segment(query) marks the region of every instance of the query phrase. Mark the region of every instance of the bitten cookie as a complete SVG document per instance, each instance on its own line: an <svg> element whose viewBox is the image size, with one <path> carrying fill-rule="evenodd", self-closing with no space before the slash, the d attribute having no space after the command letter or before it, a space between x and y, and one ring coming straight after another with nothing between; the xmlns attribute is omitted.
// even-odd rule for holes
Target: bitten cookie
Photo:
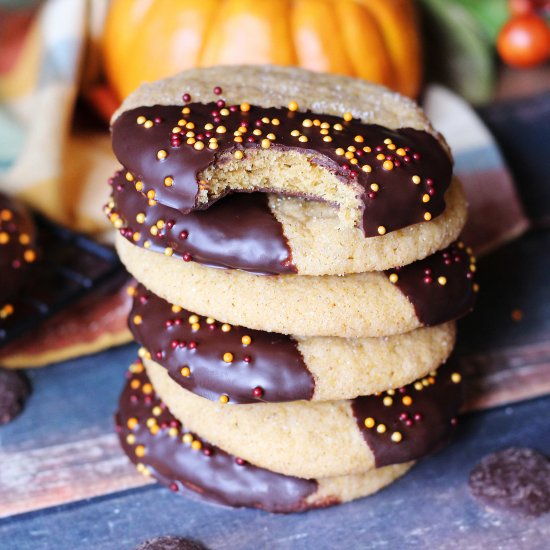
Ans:
<svg viewBox="0 0 550 550"><path fill-rule="evenodd" d="M335 337L298 337L252 330L219 322L212 318L199 316L178 306L174 306L138 285L133 291L133 303L128 322L135 339L145 348L140 353L162 365L180 386L201 396L217 402L222 395L228 397L230 403L279 402L301 400L321 401L352 398L402 386L426 375L446 361L455 343L455 326L453 322L389 337L347 339Z"/></svg>
<svg viewBox="0 0 550 550"><path fill-rule="evenodd" d="M141 473L152 476L175 492L181 493L210 502L236 507L253 507L273 512L286 513L333 505L372 494L402 475L411 467L411 463L400 464L369 471L364 474L318 479L306 479L283 475L253 465L212 445L188 430L170 411L155 393L142 365L138 362L130 366L130 376L120 398L116 422L121 444L125 452Z"/></svg>
<svg viewBox="0 0 550 550"><path fill-rule="evenodd" d="M394 270L338 276L311 277L307 276L285 275L274 277L257 276L239 271L213 269L153 253L133 245L118 234L116 244L120 258L132 275L154 293L166 300L201 315L213 317L220 321L264 331L309 336L373 337L404 333L420 327L437 325L460 317L472 309L478 287L474 281L475 259L467 248L458 243L425 259Z"/></svg>
<svg viewBox="0 0 550 550"><path fill-rule="evenodd" d="M205 210L195 211L185 215L178 210L148 198L136 189L133 181L128 181L129 173L118 172L110 181L113 196L104 210L112 223L129 242L147 249L209 266L239 269L250 272L272 274L294 272L305 275L341 274L379 270L407 264L427 256L448 245L457 238L466 220L467 210L460 182L455 180L446 194L446 208L442 215L429 222L423 222L380 236L366 239L359 228L339 227L338 214L335 208L324 203L261 193L238 193L225 197Z"/></svg>
<svg viewBox="0 0 550 550"><path fill-rule="evenodd" d="M35 240L36 236L34 223L27 209L17 200L0 193L0 270L1 274L0 297L0 320L5 319L13 313L14 307L11 302L16 296L25 281L29 266L35 261L37 256Z"/></svg>
<svg viewBox="0 0 550 550"><path fill-rule="evenodd" d="M410 385L380 394L346 401L270 403L248 405L228 406L225 399L214 403L185 390L172 380L165 369L151 360L143 359L144 365L153 386L136 385L135 392L152 393L153 387L175 417L190 429L201 434L214 444L257 465L279 473L306 478L316 478L365 473L373 468L402 463L420 458L442 446L451 434L461 400L460 375L447 366Z"/></svg>
<svg viewBox="0 0 550 550"><path fill-rule="evenodd" d="M461 192L447 193L451 183L452 161L444 140L433 130L421 109L413 102L379 86L346 77L319 74L295 68L245 66L195 69L137 89L123 104L112 120L113 150L126 171L125 176L152 206L159 204L184 214L207 208L227 193L259 191L326 202L336 208L333 223L323 226L328 240L333 236L337 262L320 249L307 250L308 233L289 230L290 241L278 243L286 249L286 259L269 266L273 273L329 274L378 270L412 261L445 246L458 235L465 218L465 202ZM390 233L438 218L446 209L446 198L452 203L448 217L431 229L416 228L415 239L407 239L409 231L386 238ZM171 239L176 248L193 255L190 242L179 234ZM263 267L251 265L247 270L261 272ZM342 228L350 229L343 236L338 234Z"/></svg>

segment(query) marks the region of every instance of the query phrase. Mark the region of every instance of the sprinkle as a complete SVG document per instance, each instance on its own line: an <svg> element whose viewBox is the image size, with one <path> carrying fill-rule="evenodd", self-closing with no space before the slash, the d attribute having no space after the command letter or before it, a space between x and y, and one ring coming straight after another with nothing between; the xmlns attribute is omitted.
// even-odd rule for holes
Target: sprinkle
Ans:
<svg viewBox="0 0 550 550"><path fill-rule="evenodd" d="M410 406L411 405L413 401L411 397L407 395L402 398L402 401L403 405L408 406Z"/></svg>
<svg viewBox="0 0 550 550"><path fill-rule="evenodd" d="M397 432L393 432L391 436L391 440L396 443L398 443L402 441L402 435L401 433L396 431Z"/></svg>
<svg viewBox="0 0 550 550"><path fill-rule="evenodd" d="M462 379L461 375L458 373L456 372L451 374L451 381L456 384L460 383Z"/></svg>
<svg viewBox="0 0 550 550"><path fill-rule="evenodd" d="M172 186L174 181L172 177L168 176L164 178L164 183L165 187L170 187Z"/></svg>
<svg viewBox="0 0 550 550"><path fill-rule="evenodd" d="M133 323L136 325L140 325L142 323L142 319L143 320L141 315L135 315L133 318Z"/></svg>
<svg viewBox="0 0 550 550"><path fill-rule="evenodd" d="M332 142L332 137L327 135L328 136L324 136L323 139L324 142Z"/></svg>
<svg viewBox="0 0 550 550"><path fill-rule="evenodd" d="M137 124L142 125L146 121L146 117L142 115L140 116L138 116L136 120Z"/></svg>
<svg viewBox="0 0 550 550"><path fill-rule="evenodd" d="M381 434L385 433L387 429L385 425L386 424L379 424L376 429L377 432Z"/></svg>
<svg viewBox="0 0 550 550"><path fill-rule="evenodd" d="M354 141L358 143L363 143L364 141L364 140L363 136L359 135L357 135L356 137L355 135Z"/></svg>
<svg viewBox="0 0 550 550"><path fill-rule="evenodd" d="M143 125L144 127L148 129L154 126L153 121L149 120L147 120Z"/></svg>
<svg viewBox="0 0 550 550"><path fill-rule="evenodd" d="M292 130L290 134L293 137L298 137L300 134L301 133L297 130Z"/></svg>
<svg viewBox="0 0 550 550"><path fill-rule="evenodd" d="M432 217L431 213L427 212L424 214L424 218L426 221L430 221L432 218Z"/></svg>
<svg viewBox="0 0 550 550"><path fill-rule="evenodd" d="M248 335L244 335L241 339L242 344L246 346L250 345L252 341L251 337Z"/></svg>
<svg viewBox="0 0 550 550"><path fill-rule="evenodd" d="M422 202L425 203L429 202L430 200L430 195L428 194L424 194L422 197Z"/></svg>
<svg viewBox="0 0 550 550"><path fill-rule="evenodd" d="M374 427L375 425L375 420L371 417L367 417L364 421L364 425L369 429Z"/></svg>
<svg viewBox="0 0 550 550"><path fill-rule="evenodd" d="M143 183L140 181L139 181L135 183L135 189L139 192L143 190Z"/></svg>
<svg viewBox="0 0 550 550"><path fill-rule="evenodd" d="M193 440L191 444L191 448L194 450L199 450L202 448L202 444L200 440Z"/></svg>
<svg viewBox="0 0 550 550"><path fill-rule="evenodd" d="M389 281L394 284L397 283L398 279L398 277L397 273L391 273L389 277Z"/></svg>
<svg viewBox="0 0 550 550"><path fill-rule="evenodd" d="M210 325L215 323L215 319L211 317L207 317L206 319L206 323Z"/></svg>
<svg viewBox="0 0 550 550"><path fill-rule="evenodd" d="M378 192L379 190L379 185L376 183L372 183L370 186L371 190L375 192Z"/></svg>
<svg viewBox="0 0 550 550"><path fill-rule="evenodd" d="M189 444L193 442L193 439L192 434L188 433L187 433L182 436L182 442L186 444Z"/></svg>
<svg viewBox="0 0 550 550"><path fill-rule="evenodd" d="M348 122L352 120L352 114L349 112L345 112L343 116L343 119Z"/></svg>
<svg viewBox="0 0 550 550"><path fill-rule="evenodd" d="M389 160L385 160L382 165L384 170L389 171L391 171L394 167L394 166L393 162Z"/></svg>
<svg viewBox="0 0 550 550"><path fill-rule="evenodd" d="M238 150L234 152L234 158L237 158L235 159L240 160L244 157L244 153L242 151Z"/></svg>
<svg viewBox="0 0 550 550"><path fill-rule="evenodd" d="M199 323L199 319L198 315L194 314L193 314L189 316L188 320L189 324Z"/></svg>
<svg viewBox="0 0 550 550"><path fill-rule="evenodd" d="M386 228L383 226L379 226L377 230L380 235L384 235L386 232Z"/></svg>
<svg viewBox="0 0 550 550"><path fill-rule="evenodd" d="M125 177L126 180L130 182L134 180L134 179L133 175L129 172L126 172Z"/></svg>
<svg viewBox="0 0 550 550"><path fill-rule="evenodd" d="M270 148L271 144L271 141L268 139L263 138L261 142L261 146L263 149L267 149ZM300 137L300 142L302 139L302 137Z"/></svg>
<svg viewBox="0 0 550 550"><path fill-rule="evenodd" d="M231 363L233 361L234 357L232 353L228 352L225 352L223 356L223 361L227 363Z"/></svg>
<svg viewBox="0 0 550 550"><path fill-rule="evenodd" d="M446 277L442 276L441 276L437 278L438 283L442 286L445 286L447 282L447 281Z"/></svg>
<svg viewBox="0 0 550 550"><path fill-rule="evenodd" d="M388 396L386 396L385 398L384 396L383 402L384 406L388 407L392 405L393 404L393 400L392 397Z"/></svg>
<svg viewBox="0 0 550 550"><path fill-rule="evenodd" d="M171 247L166 247L164 250L164 255L167 256L172 256L174 251L173 250Z"/></svg>
<svg viewBox="0 0 550 550"><path fill-rule="evenodd" d="M204 149L205 145L204 142L200 141L197 141L194 145L194 149L199 151Z"/></svg>
<svg viewBox="0 0 550 550"><path fill-rule="evenodd" d="M219 398L219 402L222 404L227 404L229 401L229 397L226 395L221 395Z"/></svg>
<svg viewBox="0 0 550 550"><path fill-rule="evenodd" d="M298 110L298 103L295 101L291 101L288 105L288 109L293 112Z"/></svg>
<svg viewBox="0 0 550 550"><path fill-rule="evenodd" d="M167 156L167 152L164 150L159 150L157 153L157 159L162 160L166 158Z"/></svg>
<svg viewBox="0 0 550 550"><path fill-rule="evenodd" d="M248 103L244 102L240 104L240 109L242 112L246 112L250 111L250 106Z"/></svg>
<svg viewBox="0 0 550 550"><path fill-rule="evenodd" d="M143 457L145 454L145 447L142 445L138 445L137 447L136 445L135 452L136 456L141 457Z"/></svg>
<svg viewBox="0 0 550 550"><path fill-rule="evenodd" d="M231 329L231 325L224 323L221 327L222 332L229 332Z"/></svg>
<svg viewBox="0 0 550 550"><path fill-rule="evenodd" d="M337 148L335 152L336 154L340 156L345 154L345 152L343 148Z"/></svg>
<svg viewBox="0 0 550 550"><path fill-rule="evenodd" d="M307 136L303 135L302 134L299 138L299 141L303 143L308 142L308 140Z"/></svg>
<svg viewBox="0 0 550 550"><path fill-rule="evenodd" d="M189 367L185 366L187 367L183 367L180 371L180 374L184 377L189 377L191 372Z"/></svg>
<svg viewBox="0 0 550 550"><path fill-rule="evenodd" d="M366 164L362 166L362 170L368 173L372 172L372 167L370 165Z"/></svg>
<svg viewBox="0 0 550 550"><path fill-rule="evenodd" d="M413 175L412 178L412 182L417 185L420 184L421 180L421 178L417 175Z"/></svg>
<svg viewBox="0 0 550 550"><path fill-rule="evenodd" d="M136 436L133 434L128 434L126 437L126 442L131 445L133 445L134 444L136 440Z"/></svg>
<svg viewBox="0 0 550 550"><path fill-rule="evenodd" d="M216 128L216 132L219 133L226 133L226 127L222 125Z"/></svg>
<svg viewBox="0 0 550 550"><path fill-rule="evenodd" d="M138 425L138 421L137 418L133 417L132 417L128 419L127 423L127 427L131 430L135 429Z"/></svg>
<svg viewBox="0 0 550 550"><path fill-rule="evenodd" d="M303 126L307 128L311 127L313 124L312 120L308 119L305 119L302 123Z"/></svg>

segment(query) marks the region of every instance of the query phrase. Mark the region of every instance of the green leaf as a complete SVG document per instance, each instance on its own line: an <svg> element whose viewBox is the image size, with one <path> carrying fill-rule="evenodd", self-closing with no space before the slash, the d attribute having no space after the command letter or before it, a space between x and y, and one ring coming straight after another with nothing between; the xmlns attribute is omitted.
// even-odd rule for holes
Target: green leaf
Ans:
<svg viewBox="0 0 550 550"><path fill-rule="evenodd" d="M508 0L454 0L463 6L476 19L478 23L483 29L486 35L493 44L495 43L500 30L510 17L510 12L508 6Z"/></svg>

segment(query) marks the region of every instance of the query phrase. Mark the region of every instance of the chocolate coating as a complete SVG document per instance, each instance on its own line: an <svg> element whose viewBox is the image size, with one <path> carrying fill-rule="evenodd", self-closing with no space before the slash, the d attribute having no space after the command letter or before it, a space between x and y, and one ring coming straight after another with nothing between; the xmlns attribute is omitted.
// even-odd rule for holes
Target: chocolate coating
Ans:
<svg viewBox="0 0 550 550"><path fill-rule="evenodd" d="M467 248L460 242L455 242L445 249L426 258L412 263L406 266L385 271L389 277L397 275L396 285L413 305L419 321L426 326L432 326L462 317L472 310L475 302L478 286L474 281L475 259L471 254L471 250Z"/></svg>
<svg viewBox="0 0 550 550"><path fill-rule="evenodd" d="M491 508L495 508L526 516L537 517L550 512L550 459L532 449L511 447L485 456L475 467L470 474L469 481L469 488L474 497Z"/></svg>
<svg viewBox="0 0 550 550"><path fill-rule="evenodd" d="M279 474L253 466L229 454L186 431L155 394L141 363L137 362L130 368L128 381L120 397L116 423L122 448L138 469L151 475L175 492L187 492L208 501L230 506L259 508L267 511L284 513L310 508L311 504L306 503L306 499L317 490L317 482Z"/></svg>
<svg viewBox="0 0 550 550"><path fill-rule="evenodd" d="M134 550L208 550L205 546L195 541L182 537L165 536L147 540L135 547Z"/></svg>
<svg viewBox="0 0 550 550"><path fill-rule="evenodd" d="M169 303L138 285L135 291L132 308L129 318L129 326L136 340L150 352L153 359L167 369L172 379L184 388L210 400L217 401L222 394L229 397L229 403L284 402L312 398L314 390L314 380L307 368L295 341L289 336L228 325L193 314L185 309L175 308ZM233 355L230 363L224 361L223 356L228 352ZM250 345L243 344L243 337L250 337Z"/></svg>
<svg viewBox="0 0 550 550"><path fill-rule="evenodd" d="M451 182L452 164L450 158L437 139L427 132L407 128L393 130L377 125L364 124L357 120L346 121L335 116L253 106L246 112L235 106L228 108L226 116L220 113L220 107L213 103L191 103L185 106L191 112L184 114L181 106L145 106L122 113L112 126L113 148L118 160L136 179L143 182L145 191L153 190L157 201L185 213L208 206L198 204L200 174L226 154L261 148L261 142L270 132L277 136L270 142L273 149L299 151L309 155L312 163L324 167L345 183L353 184L359 200L362 217L360 226L366 237L378 236L381 225L389 232L423 221L427 211L433 218L441 214L445 207L444 195ZM249 126L241 144L235 141L234 133L244 124ZM356 165L343 154L355 150ZM209 140L212 136L218 140L216 149L209 149ZM297 131L308 140L300 141L298 135L292 136L291 131ZM166 176L174 179L170 187L164 185ZM197 150L195 140L201 141L205 148ZM189 121L192 125L193 137L189 138L185 135L190 130ZM262 133L259 137L252 134L253 129L260 129ZM157 158L158 151L166 152L165 158ZM373 183L379 184L377 192L370 189ZM391 161L391 169L384 168L385 161ZM363 170L364 164L372 167L370 172ZM413 175L420 178L418 185L413 182ZM208 124L214 124L210 131L204 127ZM179 128L182 133L173 133L173 128ZM329 124L328 129L320 127L322 123ZM428 203L423 202L424 195L428 197ZM221 125L223 133L216 131ZM276 118L280 124L271 123ZM269 122L261 122L266 116Z"/></svg>
<svg viewBox="0 0 550 550"><path fill-rule="evenodd" d="M14 299L24 283L30 266L36 257L35 246L35 228L31 216L24 206L17 200L0 193L0 270L1 274L0 297L0 318L2 318L2 309L4 305ZM30 252L31 256L25 255Z"/></svg>
<svg viewBox="0 0 550 550"><path fill-rule="evenodd" d="M114 215L123 222L120 233L134 244L142 247L147 240L149 249L164 253L167 247L171 248L174 256L197 262L208 266L240 269L260 274L296 273L296 269L292 262L291 253L280 223L276 219L267 205L267 195L259 193L231 195L212 205L208 210L192 212L186 215L175 209L155 201L152 206L144 195L135 190L134 184L127 181L122 173L118 172L111 181L113 206L107 210L110 216ZM159 230L157 223L160 219L164 222ZM153 226L156 234L150 233Z"/></svg>
<svg viewBox="0 0 550 550"><path fill-rule="evenodd" d="M438 449L448 441L456 422L456 416L462 401L462 388L460 382L460 375L447 366L442 366L435 373L402 388L387 391L377 395L359 397L353 400L352 409L359 429L375 457L376 468L418 459ZM368 428L369 419L373 421Z"/></svg>
<svg viewBox="0 0 550 550"><path fill-rule="evenodd" d="M11 421L20 414L30 393L30 385L28 380L22 372L0 368L0 425L5 424Z"/></svg>

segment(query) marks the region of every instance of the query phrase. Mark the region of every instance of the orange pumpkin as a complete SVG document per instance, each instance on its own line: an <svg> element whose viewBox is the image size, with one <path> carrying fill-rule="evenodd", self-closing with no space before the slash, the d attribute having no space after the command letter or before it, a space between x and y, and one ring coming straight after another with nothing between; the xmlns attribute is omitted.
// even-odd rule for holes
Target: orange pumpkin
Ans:
<svg viewBox="0 0 550 550"><path fill-rule="evenodd" d="M421 51L413 0L112 0L106 23L103 41L104 64L108 81L120 98L125 97L141 83L158 79L192 67L222 64L263 64L296 65L313 70L353 75L384 84L409 96L418 94L421 81Z"/></svg>

